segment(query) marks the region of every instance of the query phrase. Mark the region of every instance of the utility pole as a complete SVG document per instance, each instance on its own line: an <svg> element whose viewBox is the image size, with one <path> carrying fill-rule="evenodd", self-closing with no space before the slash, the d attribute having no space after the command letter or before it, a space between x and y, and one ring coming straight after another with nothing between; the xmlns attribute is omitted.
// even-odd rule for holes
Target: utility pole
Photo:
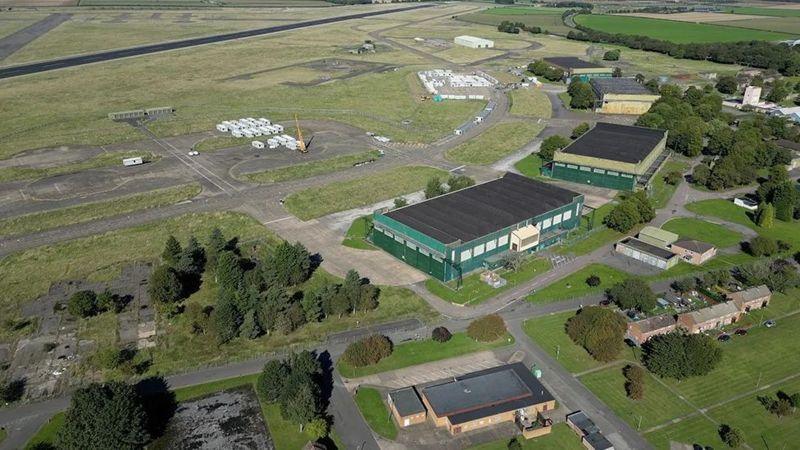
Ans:
<svg viewBox="0 0 800 450"><path fill-rule="evenodd" d="M560 354L560 345L557 345L557 353L556 358L558 361Z"/></svg>

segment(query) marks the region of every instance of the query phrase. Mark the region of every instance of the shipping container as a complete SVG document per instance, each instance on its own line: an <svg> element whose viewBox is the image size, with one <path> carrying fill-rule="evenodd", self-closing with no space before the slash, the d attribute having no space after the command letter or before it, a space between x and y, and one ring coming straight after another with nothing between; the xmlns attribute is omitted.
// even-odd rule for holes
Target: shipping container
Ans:
<svg viewBox="0 0 800 450"><path fill-rule="evenodd" d="M133 157L129 158L124 158L122 161L124 166L131 166L140 165L144 162L142 157Z"/></svg>

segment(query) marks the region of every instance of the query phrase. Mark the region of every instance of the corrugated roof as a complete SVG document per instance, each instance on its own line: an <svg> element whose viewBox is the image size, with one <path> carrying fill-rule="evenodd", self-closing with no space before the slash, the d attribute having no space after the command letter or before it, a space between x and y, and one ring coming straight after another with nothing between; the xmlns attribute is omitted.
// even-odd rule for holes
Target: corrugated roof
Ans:
<svg viewBox="0 0 800 450"><path fill-rule="evenodd" d="M624 245L635 249L641 252L666 260L670 259L676 256L675 254L663 248L659 247L653 245L635 238L630 237L622 240L618 244Z"/></svg>
<svg viewBox="0 0 800 450"><path fill-rule="evenodd" d="M638 164L646 158L666 136L666 131L655 129L598 122L595 126L556 154L561 153L586 156L634 164Z"/></svg>
<svg viewBox="0 0 800 450"><path fill-rule="evenodd" d="M706 322L729 316L734 315L739 313L739 309L735 304L728 302L721 303L694 311L682 314L689 317L697 324Z"/></svg>
<svg viewBox="0 0 800 450"><path fill-rule="evenodd" d="M387 216L445 244L449 244L458 241L467 242L527 220L569 204L581 194L549 184L512 173L507 173L501 178L487 182L388 212Z"/></svg>
<svg viewBox="0 0 800 450"><path fill-rule="evenodd" d="M623 78L613 77L611 78L595 78L590 80L590 84L593 90L598 97L601 97L606 94L650 95L655 95L642 85L632 78Z"/></svg>
<svg viewBox="0 0 800 450"><path fill-rule="evenodd" d="M640 239L642 235L651 237L657 239L655 240L663 241L667 243L675 242L679 238L678 234L659 228L651 226L644 226L639 233Z"/></svg>
<svg viewBox="0 0 800 450"><path fill-rule="evenodd" d="M407 416L427 411L418 396L414 387L408 387L402 389L396 390L389 393L389 395L395 408L400 415L401 416Z"/></svg>

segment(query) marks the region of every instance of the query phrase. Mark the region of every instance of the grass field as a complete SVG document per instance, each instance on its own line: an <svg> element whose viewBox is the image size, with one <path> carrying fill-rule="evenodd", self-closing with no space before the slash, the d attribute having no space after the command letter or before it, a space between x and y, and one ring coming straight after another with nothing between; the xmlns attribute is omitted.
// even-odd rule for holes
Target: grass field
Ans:
<svg viewBox="0 0 800 450"><path fill-rule="evenodd" d="M151 153L138 151L122 151L118 152L105 152L84 161L70 163L49 167L38 168L17 166L0 169L0 183L21 180L31 180L69 174L91 169L110 167L122 165L122 160L131 157L142 157L145 162L152 162L158 160L160 157Z"/></svg>
<svg viewBox="0 0 800 450"><path fill-rule="evenodd" d="M490 343L482 343L474 340L463 333L454 333L449 341L442 343L429 339L399 344L394 347L392 354L373 365L362 367L354 367L340 360L337 365L338 370L346 378L356 378L431 362L504 346L513 343L513 338L509 335Z"/></svg>
<svg viewBox="0 0 800 450"><path fill-rule="evenodd" d="M743 237L740 233L731 230L723 226L701 220L690 218L674 218L665 223L662 228L677 234L683 238L687 238L694 239L712 244L720 248L731 247L739 244Z"/></svg>
<svg viewBox="0 0 800 450"><path fill-rule="evenodd" d="M552 114L552 107L548 96L540 90L535 88L530 88L526 89L519 89L511 91L510 96L511 101L510 114L536 118L550 118Z"/></svg>
<svg viewBox="0 0 800 450"><path fill-rule="evenodd" d="M626 16L590 14L576 16L575 21L581 25L604 32L646 36L657 39L679 43L734 42L756 40L775 41L789 39L794 36L790 34L737 28L711 24L702 24Z"/></svg>
<svg viewBox="0 0 800 450"><path fill-rule="evenodd" d="M468 22L495 26L499 24L503 21L520 22L530 26L537 26L551 33L565 35L571 30L563 22L561 15L565 10L564 8L538 8L519 6L513 7L497 7L477 12L465 14L457 16L457 19Z"/></svg>
<svg viewBox="0 0 800 450"><path fill-rule="evenodd" d="M523 147L535 138L544 128L543 124L525 121L526 122L506 122L495 125L478 136L446 152L446 157L450 160L464 164L481 165L491 164L516 151Z"/></svg>
<svg viewBox="0 0 800 450"><path fill-rule="evenodd" d="M602 292L617 283L631 276L619 270L602 264L593 263L587 266L538 290L534 293L525 298L526 300L538 303L547 303L559 300L581 297ZM590 286L586 283L586 279L591 275L595 275L599 277L601 281L599 285L594 287Z"/></svg>
<svg viewBox="0 0 800 450"><path fill-rule="evenodd" d="M565 331L565 322L576 313L569 311L535 318L524 321L523 328L526 334L552 356L567 370L572 373L578 373L599 367L603 364L595 360L581 347L575 345Z"/></svg>
<svg viewBox="0 0 800 450"><path fill-rule="evenodd" d="M721 8L722 12L728 12L734 14L757 15L763 16L786 17L800 17L800 9L780 8L752 7L744 6L722 6Z"/></svg>
<svg viewBox="0 0 800 450"><path fill-rule="evenodd" d="M353 248L364 250L376 250L376 248L368 242L366 240L367 234L371 228L373 219L372 216L364 216L354 220L346 233L345 238L342 243L342 245Z"/></svg>
<svg viewBox="0 0 800 450"><path fill-rule="evenodd" d="M29 441L26 445L26 450L34 448L38 444L46 445L47 444L54 446L56 442L57 435L64 423L65 417L65 412L59 412L49 419L47 423L43 425Z"/></svg>
<svg viewBox="0 0 800 450"><path fill-rule="evenodd" d="M68 225L90 221L124 214L139 210L169 205L193 198L201 192L200 184L193 183L185 185L167 188L121 197L106 201L82 204L77 206L9 218L0 220L0 235L5 236L32 233Z"/></svg>
<svg viewBox="0 0 800 450"><path fill-rule="evenodd" d="M393 419L386 406L379 391L375 389L366 387L359 387L355 395L355 401L361 412L364 418L369 425L371 429L381 436L388 439L395 439L398 431Z"/></svg>
<svg viewBox="0 0 800 450"><path fill-rule="evenodd" d="M674 171L685 172L689 167L688 163L670 158L664 165L654 176L651 183L652 188L650 192L650 198L655 208L658 209L665 207L678 187L678 185L669 185L664 179L667 174ZM685 182L683 179L681 183Z"/></svg>
<svg viewBox="0 0 800 450"><path fill-rule="evenodd" d="M796 16L788 16L784 17L754 18L721 22L719 23L727 26L769 31L773 31L792 34L796 36L800 34L800 19Z"/></svg>
<svg viewBox="0 0 800 450"><path fill-rule="evenodd" d="M498 271L499 275L507 280L507 284L500 288L494 288L481 281L479 271L463 278L461 288L456 290L457 282L451 281L446 284L432 278L428 278L425 283L427 289L435 295L449 302L464 305L475 305L487 300L517 285L528 281L550 270L551 264L548 259L540 258L533 258L528 261L516 272L505 270Z"/></svg>
<svg viewBox="0 0 800 450"><path fill-rule="evenodd" d="M532 178L536 178L541 176L541 171L542 161L541 157L537 154L532 154L525 157L515 164L514 167L522 174L528 177Z"/></svg>
<svg viewBox="0 0 800 450"><path fill-rule="evenodd" d="M735 205L730 201L718 199L695 202L685 205L687 209L698 214L719 218L723 220L741 224L751 228L761 235L775 239L785 241L792 245L794 251L800 250L800 224L797 222L784 222L779 220L775 220L774 227L767 229L760 227L754 224L748 215L748 211Z"/></svg>
<svg viewBox="0 0 800 450"><path fill-rule="evenodd" d="M345 155L283 167L272 169L265 171L244 174L240 177L250 182L261 183L271 183L311 177L346 169L352 167L356 164L376 159L380 157L380 153L376 150Z"/></svg>
<svg viewBox="0 0 800 450"><path fill-rule="evenodd" d="M370 205L385 200L422 190L429 179L435 176L443 178L448 174L444 171L432 167L416 166L408 166L376 172L356 179L331 183L324 186L310 188L296 192L286 197L285 206L288 211L302 220L308 220L336 212Z"/></svg>
<svg viewBox="0 0 800 450"><path fill-rule="evenodd" d="M250 146L253 139L249 138L238 138L231 136L215 136L203 140L194 145L193 149L199 152L211 152L222 149L245 146Z"/></svg>
<svg viewBox="0 0 800 450"><path fill-rule="evenodd" d="M579 437L564 423L558 423L553 425L550 434L530 440L524 439L519 439L522 450L581 450L585 448L581 443ZM468 450L507 450L509 439L504 439L472 447Z"/></svg>

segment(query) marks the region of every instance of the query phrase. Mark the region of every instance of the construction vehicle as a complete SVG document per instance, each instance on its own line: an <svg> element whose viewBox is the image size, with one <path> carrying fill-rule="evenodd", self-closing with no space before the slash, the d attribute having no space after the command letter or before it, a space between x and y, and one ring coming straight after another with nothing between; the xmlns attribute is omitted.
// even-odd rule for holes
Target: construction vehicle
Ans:
<svg viewBox="0 0 800 450"><path fill-rule="evenodd" d="M297 149L302 153L307 153L308 151L305 141L304 141L297 114L295 114L295 120L297 132Z"/></svg>

